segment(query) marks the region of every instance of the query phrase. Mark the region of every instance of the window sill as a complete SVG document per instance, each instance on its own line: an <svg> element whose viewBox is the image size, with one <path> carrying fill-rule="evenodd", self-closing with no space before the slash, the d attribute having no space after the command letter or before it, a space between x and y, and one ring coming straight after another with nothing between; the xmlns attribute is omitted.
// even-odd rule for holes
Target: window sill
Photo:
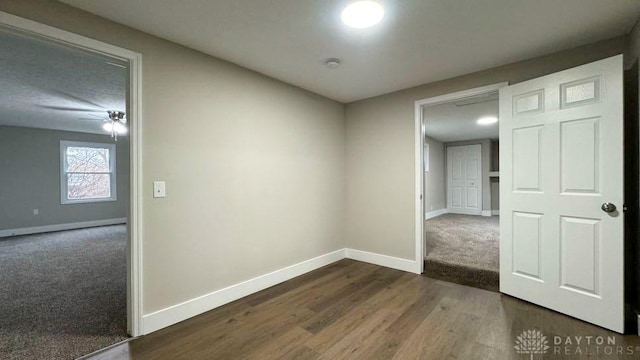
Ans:
<svg viewBox="0 0 640 360"><path fill-rule="evenodd" d="M61 203L63 205L84 204L92 203L96 203L113 202L117 201L117 198L102 198L98 199L89 199L69 200L62 200Z"/></svg>

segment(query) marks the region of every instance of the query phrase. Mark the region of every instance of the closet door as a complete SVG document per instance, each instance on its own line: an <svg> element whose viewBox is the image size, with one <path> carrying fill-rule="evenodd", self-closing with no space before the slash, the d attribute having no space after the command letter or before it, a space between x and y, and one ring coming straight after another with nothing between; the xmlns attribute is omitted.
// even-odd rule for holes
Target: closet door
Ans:
<svg viewBox="0 0 640 360"><path fill-rule="evenodd" d="M475 145L455 146L447 147L447 196L448 212L452 213L474 215L481 215L482 203L481 144Z"/></svg>

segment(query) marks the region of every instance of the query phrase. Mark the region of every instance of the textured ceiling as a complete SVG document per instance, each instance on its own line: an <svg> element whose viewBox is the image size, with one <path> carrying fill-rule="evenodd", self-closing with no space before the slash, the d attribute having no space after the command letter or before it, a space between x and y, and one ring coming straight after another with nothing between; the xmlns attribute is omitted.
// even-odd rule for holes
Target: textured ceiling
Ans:
<svg viewBox="0 0 640 360"><path fill-rule="evenodd" d="M60 0L112 20L199 50L339 101L348 102L481 70L570 48L629 33L640 14L640 0L379 0L386 9L385 17L379 26L360 30L348 28L340 21L340 12L350 0L194 0L185 1L164 0ZM329 70L323 64L324 60L333 57L343 59L339 69Z"/></svg>
<svg viewBox="0 0 640 360"><path fill-rule="evenodd" d="M487 125L480 125L475 122L480 118L487 116L499 117L499 107L496 93L490 97L484 98L477 98L476 101L484 101L473 104L468 104L474 100L447 103L428 107L424 109L425 131L426 135L442 142L446 142L481 139L497 139L499 131L498 123Z"/></svg>
<svg viewBox="0 0 640 360"><path fill-rule="evenodd" d="M0 125L20 126L94 133L105 133L100 119L107 116L106 110L126 111L126 89L128 78L128 72L123 63L90 53L11 32L0 31L0 97Z"/></svg>

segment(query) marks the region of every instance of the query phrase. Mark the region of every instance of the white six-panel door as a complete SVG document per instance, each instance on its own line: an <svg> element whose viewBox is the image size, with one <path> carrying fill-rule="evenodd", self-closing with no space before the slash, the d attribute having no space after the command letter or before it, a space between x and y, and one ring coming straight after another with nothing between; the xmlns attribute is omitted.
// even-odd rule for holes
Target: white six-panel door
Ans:
<svg viewBox="0 0 640 360"><path fill-rule="evenodd" d="M481 145L477 144L475 145L453 146L447 147L447 212L452 213L475 215L480 215L482 211L482 200Z"/></svg>
<svg viewBox="0 0 640 360"><path fill-rule="evenodd" d="M623 68L621 55L503 88L500 92L500 291L618 332L624 331L623 265ZM602 207L604 203L615 204L616 210L610 205Z"/></svg>

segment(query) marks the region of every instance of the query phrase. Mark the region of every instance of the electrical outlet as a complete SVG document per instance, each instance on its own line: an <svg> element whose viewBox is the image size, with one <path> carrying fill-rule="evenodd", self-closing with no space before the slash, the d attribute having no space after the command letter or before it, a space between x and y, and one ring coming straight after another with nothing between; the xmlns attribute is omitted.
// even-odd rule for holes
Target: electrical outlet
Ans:
<svg viewBox="0 0 640 360"><path fill-rule="evenodd" d="M39 209L33 209L33 215L38 215L39 213Z"/></svg>

